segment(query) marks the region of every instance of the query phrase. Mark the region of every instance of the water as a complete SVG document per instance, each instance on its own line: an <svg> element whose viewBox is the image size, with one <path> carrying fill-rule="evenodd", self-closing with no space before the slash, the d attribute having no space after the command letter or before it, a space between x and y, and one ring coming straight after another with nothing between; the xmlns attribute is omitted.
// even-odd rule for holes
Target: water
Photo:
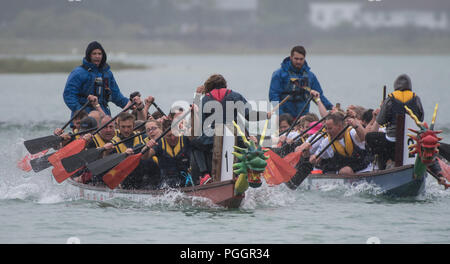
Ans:
<svg viewBox="0 0 450 264"><path fill-rule="evenodd" d="M68 74L9 74L0 76L1 92L0 143L3 147L0 151L0 243L65 243L69 237L76 236L84 243L366 243L367 238L377 236L384 243L449 243L450 229L450 191L446 191L429 177L424 195L416 198L390 199L377 195L376 187L364 185L351 187L329 186L318 191L311 191L301 188L293 192L284 186L270 187L264 184L260 189L249 189L240 209L230 210L178 194L173 194L151 198L139 203L117 200L102 203L74 199L66 183L58 184L52 183L50 168L39 173L20 171L15 165L26 153L22 140L49 135L54 128L61 125L68 119L69 111L63 103L62 93ZM412 77L414 91L420 95L426 112L425 119L429 123L435 104L440 103L435 127L444 130L444 142L450 142L449 92L450 76L446 66L450 60L450 56L308 56L308 62L318 77L327 97L334 103L339 102L344 106L356 104L375 109L382 100L382 85L388 85L388 92L392 90L392 83L398 74L407 73ZM148 70L116 71L115 77L125 95L138 90L145 96L153 95L161 108L166 109L176 100L191 100L194 90L212 73L222 73L227 80L230 88L237 90L249 99L261 100L267 98L271 74L279 66L284 55L238 56L196 56L122 56L108 56L134 63L143 63L153 67ZM116 114L120 110L113 105L112 112ZM58 56L54 59L62 59L66 56ZM38 58L53 58L43 55Z"/></svg>

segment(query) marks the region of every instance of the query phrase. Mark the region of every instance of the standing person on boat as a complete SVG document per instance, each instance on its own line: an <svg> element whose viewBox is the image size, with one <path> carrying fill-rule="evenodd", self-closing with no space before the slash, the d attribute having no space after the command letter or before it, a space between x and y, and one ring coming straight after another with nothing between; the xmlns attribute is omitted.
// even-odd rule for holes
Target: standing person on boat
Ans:
<svg viewBox="0 0 450 264"><path fill-rule="evenodd" d="M374 132L367 133L366 138L367 143L373 154L378 154L378 169L385 169L387 161L392 161L389 163L393 164L395 157L396 125L397 120L397 115L405 114L405 106L409 107L421 122L424 118L424 111L419 96L412 92L412 86L410 77L406 74L402 74L394 81L394 92L388 95L388 96L383 102L379 112L376 118L376 125L372 127ZM377 132L380 125L386 125L386 132Z"/></svg>
<svg viewBox="0 0 450 264"><path fill-rule="evenodd" d="M98 97L98 103L93 107L87 107L85 111L90 112L96 108L100 107L106 115L111 115L108 103L112 102L122 109L129 103L129 99L123 96L116 82L108 64L106 63L107 59L106 53L101 44L97 41L93 41L87 46L82 64L74 69L70 74L67 80L63 95L64 101L69 108L73 113L82 107L90 95Z"/></svg>
<svg viewBox="0 0 450 264"><path fill-rule="evenodd" d="M314 73L310 69L305 59L306 51L303 46L294 46L291 51L290 57L286 57L281 64L281 68L275 71L272 75L269 92L269 100L272 102L280 102L290 94L291 98L279 108L279 114L288 113L295 118L297 117L307 101L308 93L303 87L311 87L311 95L320 94L319 100L323 103L327 110L331 110L333 106L323 94L321 86ZM303 114L303 115L309 112L309 104Z"/></svg>
<svg viewBox="0 0 450 264"><path fill-rule="evenodd" d="M323 139L318 149L310 158L311 163L317 164L321 158L320 168L325 172L344 174L352 174L356 172L362 172L371 170L371 157L366 150L364 139L361 139L359 135L363 128L356 123L352 118L347 119L347 122L353 126L353 128L349 127L331 146L326 149L320 157L316 157L329 143L331 139L335 138L345 127L344 116L341 112L334 112L325 121L326 130L329 136Z"/></svg>
<svg viewBox="0 0 450 264"><path fill-rule="evenodd" d="M204 184L211 180L210 174L211 170L210 166L212 158L213 144L214 137L213 132L216 124L214 119L208 125L209 118L216 114L216 111L221 112L216 108L220 107L222 112L221 120L221 124L227 124L231 125L233 120L237 123L239 113L248 121L259 121L260 117L262 119L270 118L272 114L265 112L252 110L251 105L247 103L246 98L239 93L227 88L227 82L223 76L219 74L213 74L205 81L204 85L198 88L196 92L204 94L201 103L201 121L202 135L192 140L193 151L193 155L196 160L196 164L206 164L209 166L204 166L199 168L202 175L200 180L200 184ZM244 146L240 137L238 137L238 145ZM232 109L227 109L231 106L235 107ZM239 107L240 104L245 107ZM256 119L251 119L256 116Z"/></svg>

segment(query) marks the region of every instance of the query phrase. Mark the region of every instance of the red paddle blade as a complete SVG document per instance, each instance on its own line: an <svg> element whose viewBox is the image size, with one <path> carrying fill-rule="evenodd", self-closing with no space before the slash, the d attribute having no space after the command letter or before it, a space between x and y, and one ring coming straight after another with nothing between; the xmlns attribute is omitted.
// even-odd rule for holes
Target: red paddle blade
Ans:
<svg viewBox="0 0 450 264"><path fill-rule="evenodd" d="M295 167L300 160L301 156L302 156L302 152L291 152L283 158L286 162L290 164L294 169Z"/></svg>
<svg viewBox="0 0 450 264"><path fill-rule="evenodd" d="M277 185L290 180L296 173L296 169L289 164L289 163L280 157L275 153L271 150L270 150L263 155L270 157L267 161L267 165L264 174L266 181L269 184Z"/></svg>
<svg viewBox="0 0 450 264"><path fill-rule="evenodd" d="M132 155L128 157L118 165L112 169L106 174L103 176L103 180L106 185L111 189L115 189L130 173L134 171L139 164L141 159L142 153L137 153L139 154Z"/></svg>
<svg viewBox="0 0 450 264"><path fill-rule="evenodd" d="M64 147L59 150L54 154L49 157L48 160L52 165L56 167L57 163L61 163L61 159L74 155L82 151L85 147L86 141L83 139L78 139L73 141Z"/></svg>
<svg viewBox="0 0 450 264"><path fill-rule="evenodd" d="M83 167L78 169L78 170L68 173L64 168L61 163L60 161L58 164L54 165L54 168L52 169L52 173L55 179L58 183L62 183L65 180L70 177L83 168Z"/></svg>
<svg viewBox="0 0 450 264"><path fill-rule="evenodd" d="M267 184L272 185L278 185L284 182L284 178L282 174L279 172L278 167L274 164L273 160L269 159L265 161L267 162L266 168L263 174Z"/></svg>
<svg viewBox="0 0 450 264"><path fill-rule="evenodd" d="M448 180L446 181L450 181L450 166L440 159L438 157L438 161L440 166L442 170L442 175Z"/></svg>
<svg viewBox="0 0 450 264"><path fill-rule="evenodd" d="M31 171L32 169L30 162L31 160L42 157L43 156L48 152L48 148L47 150L44 150L35 154L27 154L22 160L17 163L17 167L27 172Z"/></svg>

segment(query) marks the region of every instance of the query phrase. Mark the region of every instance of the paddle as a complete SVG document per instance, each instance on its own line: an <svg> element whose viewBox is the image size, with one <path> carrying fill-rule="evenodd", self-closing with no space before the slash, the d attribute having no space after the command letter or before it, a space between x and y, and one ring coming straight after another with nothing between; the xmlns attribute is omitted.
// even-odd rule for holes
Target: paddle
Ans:
<svg viewBox="0 0 450 264"><path fill-rule="evenodd" d="M282 158L275 153L268 152L271 158L273 157L275 159L268 159L267 171L263 172L267 183L272 185L276 185L280 184L284 182L288 182L298 173L296 167L302 155L302 152L292 152ZM310 143L313 145L321 138L326 134L324 132L322 135ZM318 135L322 131L318 130L314 136Z"/></svg>
<svg viewBox="0 0 450 264"><path fill-rule="evenodd" d="M440 155L447 160L449 160L450 162L450 144L445 144L447 143L440 142L440 146L438 148L439 152L439 156Z"/></svg>
<svg viewBox="0 0 450 264"><path fill-rule="evenodd" d="M99 159L105 149L103 146L99 148L92 148L88 149L69 157L64 158L60 161L67 172L71 172L89 163ZM114 147L122 143L127 142L133 139L146 133L146 131L142 131L144 132L137 133L116 143L113 144ZM137 130L146 124L144 123L133 129Z"/></svg>
<svg viewBox="0 0 450 264"><path fill-rule="evenodd" d="M142 156L151 149L145 146L140 153L131 155L127 157L127 153L122 153L126 159L122 161L116 166L103 176L103 180L107 186L111 189L115 189L130 173L132 173L139 164ZM175 121L173 121L172 126L165 130L155 141L157 142L167 134L171 129L171 127L176 125L188 115L192 111L188 110L187 112L180 117Z"/></svg>
<svg viewBox="0 0 450 264"><path fill-rule="evenodd" d="M296 125L297 125L300 118L303 114L307 107L311 101L312 99L313 101L313 96L311 95L308 99L304 106L300 112L292 123L292 124L287 130L283 131L279 134L280 136L284 134L287 134L287 136Z"/></svg>
<svg viewBox="0 0 450 264"><path fill-rule="evenodd" d="M50 135L52 136L47 136L33 139L24 141L24 144L27 149L31 154L35 154L49 148L53 148L56 149L62 141L62 137L55 135ZM87 101L72 117L61 129L63 130L77 117L79 113L83 110L89 105L90 101Z"/></svg>
<svg viewBox="0 0 450 264"><path fill-rule="evenodd" d="M163 116L167 116L161 108L154 102L152 102L152 106L153 104L154 106Z"/></svg>
<svg viewBox="0 0 450 264"><path fill-rule="evenodd" d="M75 171L71 173L67 173L61 163L62 159L76 154L80 152L85 148L86 140L82 138L73 141L61 149L56 152L48 158L49 162L55 167L52 171L56 181L60 183L71 176L78 171ZM120 114L120 113L128 111L132 107L137 103L133 101L128 107L124 108L121 112L99 128L94 131L93 135L97 134L101 130L115 120Z"/></svg>
<svg viewBox="0 0 450 264"><path fill-rule="evenodd" d="M30 164L34 172L39 172L51 166L52 166L51 163L48 162L48 158L55 153L53 152L54 153L49 153L41 157L34 159L30 161Z"/></svg>
<svg viewBox="0 0 450 264"><path fill-rule="evenodd" d="M32 165L30 164L32 160L37 159L45 155L48 151L48 149L47 149L45 150L44 150L35 154L31 154L29 153L21 160L17 163L17 167L23 170L24 171L28 172L32 170Z"/></svg>
<svg viewBox="0 0 450 264"><path fill-rule="evenodd" d="M302 170L300 172L300 169L296 175L297 177L290 179L288 186L291 188L295 187L295 188L299 186L310 173L313 168L312 164L309 161L304 163L302 167L301 165ZM319 158L336 140L347 130L350 125L348 125L338 133L320 153L316 155L316 158ZM314 141L316 142L319 140L317 139ZM324 135L320 136L323 137L323 136Z"/></svg>
<svg viewBox="0 0 450 264"><path fill-rule="evenodd" d="M45 155L48 151L50 149L43 149L45 150L39 152L35 154L27 154L22 160L17 163L18 167L23 170L28 172L32 169L36 172L37 172L47 168L48 158L51 155ZM85 130L78 133L72 134L70 134L71 138L71 140L77 136L82 134L91 132L91 131L96 129L97 128L93 128L91 129ZM58 147L62 141L62 137L58 136L53 136L60 139L57 139L58 143ZM45 164L46 167L40 168L43 166L37 164ZM32 161L36 159L40 159L33 162ZM38 166L36 171L35 166ZM56 149L57 146L52 147ZM52 154L55 153L54 151Z"/></svg>
<svg viewBox="0 0 450 264"><path fill-rule="evenodd" d="M330 113L328 114L322 118L313 125L295 137L294 136L293 141L297 141L299 139L305 134L322 122L332 114Z"/></svg>
<svg viewBox="0 0 450 264"><path fill-rule="evenodd" d="M320 154L317 154L316 158L318 158L334 143L348 128L352 125L346 125L332 140L325 148L321 150L322 151L318 153Z"/></svg>

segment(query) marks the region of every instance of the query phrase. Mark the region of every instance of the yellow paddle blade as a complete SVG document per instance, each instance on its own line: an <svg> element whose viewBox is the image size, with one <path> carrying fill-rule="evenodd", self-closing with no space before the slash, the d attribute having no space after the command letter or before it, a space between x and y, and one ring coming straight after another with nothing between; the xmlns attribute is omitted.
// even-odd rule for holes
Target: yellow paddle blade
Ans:
<svg viewBox="0 0 450 264"><path fill-rule="evenodd" d="M245 143L248 144L249 144L249 142L246 137L245 135L240 128L233 119L233 122L232 120L233 124L237 130L237 131L242 138Z"/></svg>
<svg viewBox="0 0 450 264"><path fill-rule="evenodd" d="M262 148L262 145L264 140L268 125L268 121L270 120L266 119L265 123L261 136L259 144Z"/></svg>
<svg viewBox="0 0 450 264"><path fill-rule="evenodd" d="M435 122L436 117L437 113L438 105L437 103L435 106L434 112L432 118L431 126L433 127Z"/></svg>

